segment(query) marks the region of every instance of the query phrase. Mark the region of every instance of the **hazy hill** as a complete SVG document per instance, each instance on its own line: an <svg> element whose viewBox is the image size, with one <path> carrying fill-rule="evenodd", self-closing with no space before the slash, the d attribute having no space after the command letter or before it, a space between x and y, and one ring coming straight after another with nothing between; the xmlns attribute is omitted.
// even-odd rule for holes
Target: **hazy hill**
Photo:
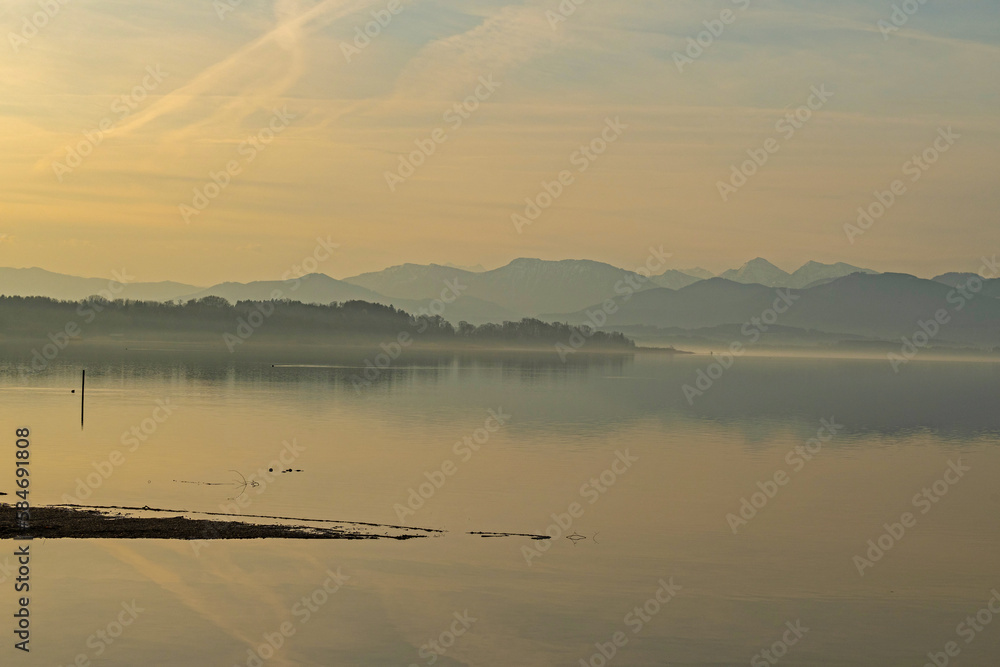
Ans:
<svg viewBox="0 0 1000 667"><path fill-rule="evenodd" d="M276 292L281 294L277 298L298 301L308 304L326 304L356 300L392 306L413 314L427 313L440 315L454 324L464 321L479 325L489 322L521 319L520 315L501 306L464 294L440 310L440 304L432 310L433 299L391 297L349 282L334 279L324 274L310 274L298 280L280 281L262 281L247 283L223 283L194 294L186 295L184 300L215 296L223 298L230 302L272 300ZM434 285L435 298L439 298L444 287L442 282ZM436 267L447 271L455 270Z"/></svg>
<svg viewBox="0 0 1000 667"><path fill-rule="evenodd" d="M604 263L588 260L549 261L537 259L521 258L495 270L476 273L435 265L426 266L409 264L346 279L349 283L363 286L389 296L413 299L435 299L445 287L445 281L457 278L464 289L462 298L471 297L495 304L507 313L516 313L523 316L558 310L565 311L584 307L614 296L618 285L628 276L642 284L643 279L632 272ZM643 286L655 287L646 281Z"/></svg>
<svg viewBox="0 0 1000 667"><path fill-rule="evenodd" d="M78 300L108 291L110 282L114 278L86 278L56 273L38 268L0 268L0 295L13 296L42 296L63 300ZM179 283L166 281L149 283L124 283L125 289L113 295L117 298L160 301L174 299L198 290L200 287ZM123 275L122 279L127 279L128 275Z"/></svg>
<svg viewBox="0 0 1000 667"><path fill-rule="evenodd" d="M972 278L978 277L977 274L969 272L950 272L935 277L931 280L954 287L967 282Z"/></svg>
<svg viewBox="0 0 1000 667"><path fill-rule="evenodd" d="M709 271L699 267L692 268L683 268L677 269L682 273L702 279L707 279L715 277L717 275Z"/></svg>
<svg viewBox="0 0 1000 667"><path fill-rule="evenodd" d="M388 297L419 300L437 298L445 287L445 282L458 280L462 286L479 274L454 267L448 267L434 264L428 265L404 264L388 268L382 271L367 273L345 279L344 282L364 288Z"/></svg>
<svg viewBox="0 0 1000 667"><path fill-rule="evenodd" d="M256 281L248 283L228 282L219 284L194 293L185 295L184 300L215 296L223 298L232 303L240 301L258 301L275 299L289 299L308 304L312 303L325 304L355 300L361 300L377 303L385 303L386 299L382 295L367 289L335 279L323 274L307 274L299 279L284 281Z"/></svg>
<svg viewBox="0 0 1000 667"><path fill-rule="evenodd" d="M340 281L320 273L289 281L226 282L205 289L174 282L132 283L113 297L145 301L169 301L218 296L230 301L269 300L275 297L316 304L361 300L396 307L410 313L437 313L455 325L464 320L475 325L540 316L552 319L580 319L582 310L597 307L606 299L615 298L621 305L630 288L625 280L642 286L618 316L624 324L692 328L715 327L743 322L760 313L773 298L773 286L793 285L809 295L781 324L793 328L816 329L824 332L879 337L911 334L917 319L931 316L950 290L976 276L968 273L948 273L929 281L902 274L885 274L881 280L863 280L881 274L844 263L830 264L808 262L790 275L761 258L722 275L733 277L701 280L695 273L706 274L702 269L668 270L648 281L629 271L604 263L586 260L549 261L523 258L491 271L474 272L452 266L406 264ZM108 279L69 276L36 269L0 269L0 294L78 300L108 290ZM991 340L989 307L976 304L956 319L982 315L983 321L964 320L949 337L973 341ZM1000 280L986 280L979 300L997 302L1000 297ZM461 296L448 304L435 303L451 284Z"/></svg>
<svg viewBox="0 0 1000 667"><path fill-rule="evenodd" d="M687 286L704 279L700 277L677 270L670 269L659 275L652 277L652 282L658 286L676 290Z"/></svg>
<svg viewBox="0 0 1000 667"><path fill-rule="evenodd" d="M772 287L783 287L804 288L823 283L859 272L873 274L878 272L844 263L828 264L813 261L809 261L794 272L790 274L762 258L758 258L744 264L742 267L724 272L720 277L735 282L747 284L754 283Z"/></svg>
<svg viewBox="0 0 1000 667"><path fill-rule="evenodd" d="M493 271L472 272L451 266L406 264L345 279L349 283L363 287L388 297L411 299L430 299L440 293L446 281L458 280L469 288L464 294L497 304L507 313L530 315L553 310L563 311L584 306L615 295L615 285L626 276L638 277L630 271L599 262L584 260L549 261L521 258ZM828 264L808 262L791 275L763 259L758 258L720 276L738 283L802 288L813 283L839 278L857 272L875 273L846 263ZM670 269L652 278L652 285L643 282L643 289L661 287L677 290L713 277L705 269L695 268L682 270Z"/></svg>
<svg viewBox="0 0 1000 667"><path fill-rule="evenodd" d="M1000 278L984 280L974 273L967 273L951 272L933 278L934 281L954 287L958 287L960 285L967 286L970 280L975 279L981 280L983 284L982 295L1000 299Z"/></svg>
<svg viewBox="0 0 1000 667"><path fill-rule="evenodd" d="M537 259L518 259L503 267L477 275L472 279L469 294L488 300L510 309L528 314L536 314L557 309L571 309L581 308L615 296L617 288L622 288L626 279L631 277L638 284L644 282L638 274L604 263L588 260L545 261ZM644 285L654 287L647 280Z"/></svg>
<svg viewBox="0 0 1000 667"><path fill-rule="evenodd" d="M953 320L941 328L938 340L990 347L1000 346L1000 300L983 295L967 302L961 311L947 299L959 298L948 285L903 274L866 274L856 273L810 289L788 291L799 298L787 312L780 316L777 324L781 326L895 341L904 336L911 338L918 329L918 321L928 321L940 309L946 309ZM643 325L695 329L748 322L770 308L776 297L776 290L756 284L743 285L719 278L700 282L680 290L658 289L639 293L620 305L618 312L610 317L608 327ZM573 313L545 315L545 318L581 323L586 321L586 310Z"/></svg>
<svg viewBox="0 0 1000 667"><path fill-rule="evenodd" d="M649 290L633 295L628 301L618 299L619 310L609 317L609 326L646 325L692 329L735 323L742 323L763 310L763 304L773 301L774 289L757 284L740 284L721 278L713 278L697 282L680 290L661 288ZM590 308L568 314L544 314L541 318L581 324L587 321L586 311L600 306L592 303Z"/></svg>
<svg viewBox="0 0 1000 667"><path fill-rule="evenodd" d="M982 294L966 302L960 311L955 300L963 298L950 286L904 274L890 273L876 275L856 274L801 292L802 299L789 314L787 324L832 332L852 333L886 339L911 338L918 329L917 322L932 319L938 310L946 309L952 321L943 326L939 335L939 339L966 344L1000 346L1000 301Z"/></svg>
<svg viewBox="0 0 1000 667"><path fill-rule="evenodd" d="M720 278L743 284L758 284L771 287L788 285L790 274L762 258L757 258L746 263L738 269L732 269L720 274Z"/></svg>
<svg viewBox="0 0 1000 667"><path fill-rule="evenodd" d="M844 263L826 264L810 261L791 274L784 286L799 288L806 288L817 284L829 282L834 279L840 278L856 273L876 274L876 271L857 267Z"/></svg>

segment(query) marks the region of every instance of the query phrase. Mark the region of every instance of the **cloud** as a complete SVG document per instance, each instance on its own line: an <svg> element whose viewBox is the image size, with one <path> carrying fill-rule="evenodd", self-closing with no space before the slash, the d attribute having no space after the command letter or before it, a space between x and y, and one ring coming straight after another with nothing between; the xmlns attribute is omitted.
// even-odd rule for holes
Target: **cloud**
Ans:
<svg viewBox="0 0 1000 667"><path fill-rule="evenodd" d="M248 65L253 66L253 61L265 48L273 45L288 53L291 60L286 72L271 80L253 81L238 94L232 95L230 101L210 117L191 124L186 129L194 129L235 113L239 119L244 118L286 92L299 78L303 72L304 58L301 43L306 27L315 20L322 17L328 21L346 16L373 3L369 0L324 0L310 9L299 12L297 0L279 0L275 6L277 23L274 28L252 41L223 60L207 68L186 84L174 90L143 111L130 117L115 130L116 136L124 136L168 114L176 114L203 96L217 94L221 86L238 74Z"/></svg>
<svg viewBox="0 0 1000 667"><path fill-rule="evenodd" d="M432 42L418 52L400 74L396 92L398 97L452 97L454 93L463 91L481 76L497 75L529 62L540 55L554 51L557 45L566 39L565 34L553 30L547 20L543 9L532 6L506 6L484 19L482 23L469 31Z"/></svg>

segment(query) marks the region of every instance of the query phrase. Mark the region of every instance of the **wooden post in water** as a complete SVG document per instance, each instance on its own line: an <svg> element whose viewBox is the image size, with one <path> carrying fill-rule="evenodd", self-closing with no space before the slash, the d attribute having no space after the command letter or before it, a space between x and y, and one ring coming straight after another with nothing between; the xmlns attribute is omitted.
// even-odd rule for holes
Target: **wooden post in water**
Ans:
<svg viewBox="0 0 1000 667"><path fill-rule="evenodd" d="M84 411L85 389L85 368L82 372L81 389L81 431L84 426Z"/></svg>

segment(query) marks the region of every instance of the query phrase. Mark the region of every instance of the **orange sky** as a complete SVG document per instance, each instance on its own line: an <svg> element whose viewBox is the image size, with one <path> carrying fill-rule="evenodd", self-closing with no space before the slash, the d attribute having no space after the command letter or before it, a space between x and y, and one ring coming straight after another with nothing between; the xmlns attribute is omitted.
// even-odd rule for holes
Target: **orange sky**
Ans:
<svg viewBox="0 0 1000 667"><path fill-rule="evenodd" d="M642 262L650 245L665 246L679 267L700 265L719 272L761 255L790 271L809 259L930 275L947 270L975 270L980 256L1000 252L997 93L1000 70L996 8L922 8L895 31L890 3L723 0L715 3L593 0L561 17L558 2L273 0L70 2L42 21L35 1L9 0L0 11L0 147L0 266L35 266L76 275L103 276L123 267L143 281L170 279L200 284L275 278L312 252L319 235L340 244L340 251L319 270L340 278L405 262L498 266L518 257L601 259L627 268ZM881 219L851 244L843 228L898 178L906 188ZM566 182L551 205L519 233L511 218L561 178ZM724 202L718 187L749 152L768 159ZM925 170L905 163L934 145L939 129L950 127L961 136ZM678 58L700 34L704 46L698 58ZM422 145L412 176L399 162ZM614 137L600 156L579 150ZM795 126L781 119L812 101ZM834 95L821 104L811 91L822 85ZM367 25L374 38L355 40Z"/></svg>

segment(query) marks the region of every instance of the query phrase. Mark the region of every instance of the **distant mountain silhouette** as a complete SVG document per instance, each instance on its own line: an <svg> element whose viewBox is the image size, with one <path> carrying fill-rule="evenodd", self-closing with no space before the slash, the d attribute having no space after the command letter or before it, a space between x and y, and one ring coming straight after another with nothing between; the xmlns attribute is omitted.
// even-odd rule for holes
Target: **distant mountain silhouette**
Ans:
<svg viewBox="0 0 1000 667"><path fill-rule="evenodd" d="M550 320L585 322L585 311L600 307L603 301L614 298L621 311L609 319L610 326L669 327L690 330L740 324L759 314L773 302L775 287L794 286L803 299L779 322L780 326L832 334L892 339L913 334L918 319L932 317L937 309L950 307L945 301L950 291L976 277L973 273L947 273L928 281L903 274L881 274L845 263L827 264L808 262L791 274L759 258L718 278L701 279L693 273L709 273L698 269L668 270L647 280L634 272L593 260L550 261L523 257L495 270L474 272L450 266L406 264L341 280L318 273L287 281L228 282L204 288L173 282L127 284L119 293L108 295L109 279L68 276L39 269L0 269L0 294L78 300L96 294L140 301L183 301L215 295L231 302L281 299L325 305L358 300L395 307L412 314L438 314L456 326L461 320L476 325L538 317ZM998 344L994 332L1000 298L1000 279L983 280L983 291L941 333L942 339L975 344Z"/></svg>
<svg viewBox="0 0 1000 667"><path fill-rule="evenodd" d="M770 287L787 285L791 275L763 258L755 258L737 269L732 269L723 273L718 277L735 282L746 284L759 284Z"/></svg>
<svg viewBox="0 0 1000 667"><path fill-rule="evenodd" d="M616 289L623 290L622 282L629 277L642 289L656 287L637 274L608 264L589 260L548 261L539 259L521 258L495 270L476 273L435 265L428 266L409 264L345 279L350 283L366 287L394 297L431 299L436 297L445 287L444 281L458 279L464 289L462 298L473 297L495 304L507 312L528 316L548 311L580 308L616 296Z"/></svg>
<svg viewBox="0 0 1000 667"><path fill-rule="evenodd" d="M963 286L968 286L970 280L977 279L981 281L983 286L980 295L1000 299L1000 278L990 279L983 279L975 273L948 273L936 277L932 280L954 287Z"/></svg>
<svg viewBox="0 0 1000 667"><path fill-rule="evenodd" d="M1000 345L1000 301L981 293L968 301L951 287L934 281L921 279L907 274L889 273L876 275L856 274L801 292L803 298L789 314L787 324L832 332L841 332L894 340L904 336L911 338L917 329L917 322L932 319L939 310L946 310L952 321L942 326L937 340L994 347ZM964 303L962 309L957 308L960 302Z"/></svg>
<svg viewBox="0 0 1000 667"><path fill-rule="evenodd" d="M765 305L774 300L774 290L759 284L743 284L720 278L714 278L697 282L680 290L662 288L645 291L632 296L628 301L619 300L618 311L608 317L609 326L646 325L692 329L744 322L762 311ZM553 313L541 315L542 319L582 323L588 321L588 313L600 308L600 304L592 304L590 308L573 313Z"/></svg>
<svg viewBox="0 0 1000 667"><path fill-rule="evenodd" d="M445 287L445 282L457 280L463 285L475 278L479 274L458 268L432 264L428 265L404 264L376 272L367 273L345 279L344 282L364 288L388 297L418 300L436 298Z"/></svg>
<svg viewBox="0 0 1000 667"><path fill-rule="evenodd" d="M720 274L721 278L744 284L759 284L771 287L782 287L805 288L859 272L873 274L878 272L843 263L825 264L810 260L794 272L790 274L762 258L756 258L737 269L733 269Z"/></svg>
<svg viewBox="0 0 1000 667"><path fill-rule="evenodd" d="M652 280L657 286L677 290L704 279L678 270L670 269L659 275L652 277Z"/></svg>
<svg viewBox="0 0 1000 667"><path fill-rule="evenodd" d="M813 286L856 273L874 274L879 272L857 267L844 263L826 264L810 261L791 274L786 283L780 286L799 288L805 288Z"/></svg>
<svg viewBox="0 0 1000 667"><path fill-rule="evenodd" d="M90 296L109 292L109 282L112 289L119 290L119 285L124 284L124 289L113 294L114 298L161 301L174 299L200 289L195 286L172 282L134 283L128 281L129 275L121 275L122 283L112 283L116 278L86 278L56 273L39 268L0 268L0 295L13 296L42 296L63 300L79 300Z"/></svg>
<svg viewBox="0 0 1000 667"><path fill-rule="evenodd" d="M967 282L972 278L978 277L977 274L969 272L950 272L935 277L931 280L954 287Z"/></svg>
<svg viewBox="0 0 1000 667"><path fill-rule="evenodd" d="M183 300L198 299L208 296L218 296L232 303L243 301L265 301L275 299L288 299L308 304L328 304L355 300L395 307L412 314L437 314L454 323L465 321L477 325L492 322L521 319L520 315L501 306L462 293L460 298L456 298L452 292L445 295L453 302L434 304L435 299L440 299L442 291L447 289L444 284L446 278L453 281L463 271L441 267L434 267L441 270L439 283L436 277L425 282L426 289L399 289L399 293L417 295L430 292L435 298L404 298L392 297L350 282L334 279L324 274L312 274L286 281L260 281L248 283L223 283L187 296ZM405 286L407 281L404 277L399 283ZM384 285L391 286L390 281L381 281Z"/></svg>
<svg viewBox="0 0 1000 667"><path fill-rule="evenodd" d="M702 279L707 279L715 277L717 275L709 271L699 267L695 267L693 268L679 268L677 270L684 274L689 275Z"/></svg>
<svg viewBox="0 0 1000 667"><path fill-rule="evenodd" d="M903 336L911 338L918 329L918 321L929 321L940 310L946 310L952 321L942 327L935 341L991 347L1000 346L1000 300L983 294L967 301L948 285L903 274L872 274L856 273L809 289L787 291L798 300L776 323L781 326L884 340L898 340ZM776 297L776 289L756 284L740 284L720 278L697 282L681 290L657 289L636 294L627 302L621 303L618 311L608 317L606 328L646 325L693 330L748 322L770 308ZM544 319L581 323L587 322L587 309L571 313L542 315ZM965 302L961 309L956 308L960 298Z"/></svg>
<svg viewBox="0 0 1000 667"><path fill-rule="evenodd" d="M453 263L446 263L444 266L448 268L454 268L475 273L482 272L486 271L485 267L480 264L472 266L463 266L457 265Z"/></svg>
<svg viewBox="0 0 1000 667"><path fill-rule="evenodd" d="M295 279L284 281L256 281L248 283L228 282L219 284L194 293L185 295L183 300L198 299L208 296L217 296L225 299L232 303L247 300L259 301L276 299L288 299L308 304L312 303L325 304L357 300L379 303L386 301L382 295L365 288L332 278L324 274L314 273Z"/></svg>

